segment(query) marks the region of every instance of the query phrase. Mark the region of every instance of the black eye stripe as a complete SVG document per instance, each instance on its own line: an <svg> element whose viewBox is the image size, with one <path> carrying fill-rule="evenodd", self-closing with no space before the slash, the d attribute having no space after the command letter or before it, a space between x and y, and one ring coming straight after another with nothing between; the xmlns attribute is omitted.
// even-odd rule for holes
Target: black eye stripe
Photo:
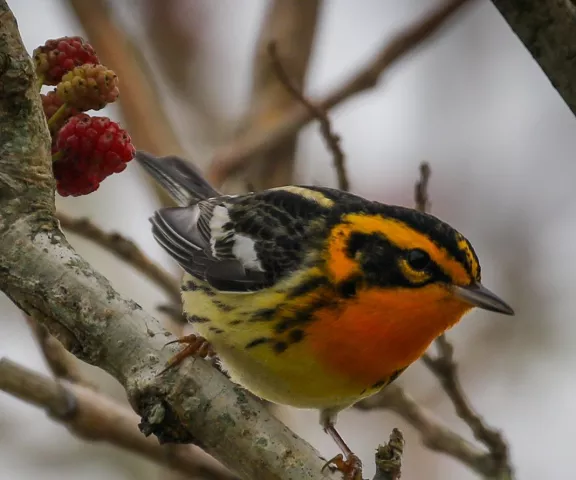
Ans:
<svg viewBox="0 0 576 480"><path fill-rule="evenodd" d="M393 244L380 232L369 233L357 232L352 232L347 242L346 255L354 260L359 252L367 253L359 261L363 270L362 276L367 285L372 285L404 287L421 287L434 282L451 283L452 280L448 273L443 270L441 266L435 263L424 250L418 249L404 250ZM400 260L408 262L408 253L416 250L423 253L429 260L424 270L430 275L422 282L413 284L400 270ZM345 285L343 294L350 293L352 289L350 285Z"/></svg>

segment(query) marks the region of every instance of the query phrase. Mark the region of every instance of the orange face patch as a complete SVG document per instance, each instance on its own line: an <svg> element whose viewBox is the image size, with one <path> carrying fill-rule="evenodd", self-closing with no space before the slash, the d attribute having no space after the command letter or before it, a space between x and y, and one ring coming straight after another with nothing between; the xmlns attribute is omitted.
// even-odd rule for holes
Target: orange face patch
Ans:
<svg viewBox="0 0 576 480"><path fill-rule="evenodd" d="M332 278L335 282L339 282L360 271L360 267L356 261L348 256L347 252L350 235L355 230L352 224L342 223L333 229L328 242L327 255L327 265Z"/></svg>
<svg viewBox="0 0 576 480"><path fill-rule="evenodd" d="M349 214L342 219L344 223L340 224L333 229L328 241L327 260L328 269L334 281L338 282L348 277L359 270L358 264L346 254L350 236L354 231L367 234L376 233L382 233L386 239L399 248L404 250L413 249L421 249L427 252L432 260L442 268L456 285L468 285L472 280L463 265L457 261L443 248L438 246L425 235L397 220L387 218L377 215Z"/></svg>
<svg viewBox="0 0 576 480"><path fill-rule="evenodd" d="M369 385L382 381L396 371L406 367L418 359L425 351L433 340L458 321L472 307L457 299L444 287L437 285L429 285L419 289L374 289L360 290L354 299L344 301L336 308L319 310L315 315L315 321L310 323L307 328L307 333L311 346L315 353L329 369Z"/></svg>

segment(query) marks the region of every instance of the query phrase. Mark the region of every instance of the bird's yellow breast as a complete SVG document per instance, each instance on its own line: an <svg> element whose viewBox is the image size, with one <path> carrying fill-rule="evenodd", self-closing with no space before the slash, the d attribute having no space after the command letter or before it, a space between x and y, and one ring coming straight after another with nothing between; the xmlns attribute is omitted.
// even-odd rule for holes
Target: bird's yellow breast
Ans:
<svg viewBox="0 0 576 480"><path fill-rule="evenodd" d="M378 291L359 292L355 300L320 298L321 288L286 304L285 293L301 283L310 272L302 272L271 288L248 294L218 294L205 283L188 275L184 278L182 295L185 312L198 333L210 341L232 379L255 394L272 402L304 408L345 407L383 388L391 378L419 357L435 337L456 321L466 310L459 304L452 304L444 291L429 292L429 302L421 302L422 298L401 298L398 291L385 293ZM299 320L298 314L308 309L312 316ZM445 317L441 319L436 314L440 304Z"/></svg>
<svg viewBox="0 0 576 480"><path fill-rule="evenodd" d="M254 394L272 402L303 408L322 408L336 406L348 406L363 396L369 395L367 385L345 375L341 376L324 365L324 359L315 356L310 335L305 334L301 339L292 334L284 336L276 331L277 318L266 318L266 313L279 304L284 297L278 286L250 294L216 294L203 282L186 274L184 279L182 297L185 312L194 312L187 317L197 332L212 344L232 380L246 388ZM262 312L261 321L256 320L255 312ZM297 285L299 279L291 277L290 282Z"/></svg>

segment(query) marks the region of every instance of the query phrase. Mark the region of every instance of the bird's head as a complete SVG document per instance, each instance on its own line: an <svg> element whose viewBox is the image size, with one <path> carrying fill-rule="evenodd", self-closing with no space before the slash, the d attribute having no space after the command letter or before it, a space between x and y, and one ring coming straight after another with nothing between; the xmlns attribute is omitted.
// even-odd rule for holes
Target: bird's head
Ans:
<svg viewBox="0 0 576 480"><path fill-rule="evenodd" d="M510 315L514 313L511 307L481 284L481 273L478 259L469 241L453 228L433 216L410 209L373 203L360 203L344 212L334 212L326 245L323 249L325 273L341 301L337 303L338 314L329 308L316 314L323 321L310 323L311 338L321 338L313 346L335 371L344 372L364 382L387 378L406 368L424 353L433 340L460 320L465 313L475 307Z"/></svg>
<svg viewBox="0 0 576 480"><path fill-rule="evenodd" d="M372 297L381 299L380 304L390 312L395 311L397 318L410 317L420 312L439 324L444 323L448 326L454 323L467 311L474 307L509 315L515 314L511 307L481 284L481 270L478 258L471 244L465 237L450 226L431 215L407 208L375 204L374 210L346 213L332 229L327 248L329 274L344 296L362 291L371 293Z"/></svg>

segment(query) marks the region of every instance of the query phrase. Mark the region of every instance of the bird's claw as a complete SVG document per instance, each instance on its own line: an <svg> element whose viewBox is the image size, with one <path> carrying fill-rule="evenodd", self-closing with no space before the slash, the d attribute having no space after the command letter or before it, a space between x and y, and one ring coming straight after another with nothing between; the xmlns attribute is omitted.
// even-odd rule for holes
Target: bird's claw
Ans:
<svg viewBox="0 0 576 480"><path fill-rule="evenodd" d="M169 359L166 366L159 374L160 375L164 373L168 370L181 363L185 359L189 357L203 358L216 356L212 347L208 341L202 337L194 334L190 334L173 341L166 343L165 346L176 343L187 345L181 351Z"/></svg>
<svg viewBox="0 0 576 480"><path fill-rule="evenodd" d="M345 460L343 454L338 454L327 462L322 468L322 471L329 467L336 469L344 474L343 480L362 480L362 464L359 458L354 454L349 454Z"/></svg>

